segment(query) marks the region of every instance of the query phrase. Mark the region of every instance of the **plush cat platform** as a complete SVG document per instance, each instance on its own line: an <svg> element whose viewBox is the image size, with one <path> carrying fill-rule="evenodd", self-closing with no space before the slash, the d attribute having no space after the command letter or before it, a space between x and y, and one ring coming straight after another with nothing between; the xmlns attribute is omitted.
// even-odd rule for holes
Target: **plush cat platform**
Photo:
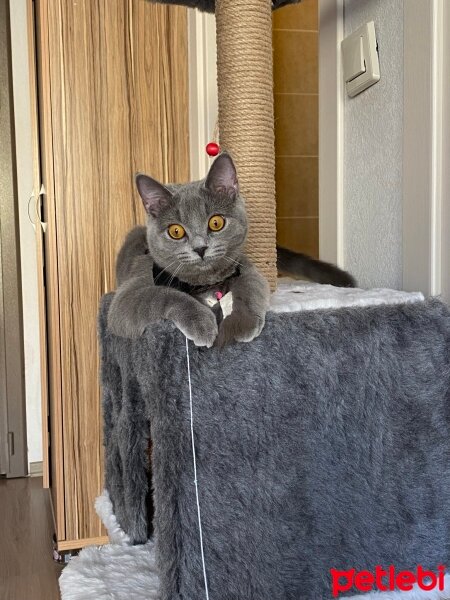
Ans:
<svg viewBox="0 0 450 600"><path fill-rule="evenodd" d="M450 561L450 312L441 302L399 292L369 292L325 290L323 286L296 285L280 289L272 303L272 309L292 312L270 312L262 335L250 344L236 344L222 350L189 347L191 369L198 478L209 597L230 600L329 600L332 596L330 569L373 571L377 565L415 571L418 565L434 570ZM116 338L106 331L105 321L112 294L102 300L100 319L105 421L106 485L117 521L131 543L146 543L153 522L159 589L160 600L197 600L205 597L193 473L185 337L169 323L154 325L136 342ZM149 439L152 443L152 492L148 482ZM428 596L419 591L405 597L448 598L436 590ZM83 552L64 577L69 578L81 562ZM339 296L329 305L332 293ZM358 594L354 587L346 595Z"/></svg>
<svg viewBox="0 0 450 600"><path fill-rule="evenodd" d="M151 540L144 544L131 545L129 538L117 523L108 492L104 491L96 502L96 510L107 528L111 543L105 546L86 548L66 566L60 578L62 600L158 600L160 584L158 571L155 558L155 542ZM374 592L353 596L347 600L448 600L450 596L450 576L446 575L444 582L444 590L423 591L416 584L411 592Z"/></svg>

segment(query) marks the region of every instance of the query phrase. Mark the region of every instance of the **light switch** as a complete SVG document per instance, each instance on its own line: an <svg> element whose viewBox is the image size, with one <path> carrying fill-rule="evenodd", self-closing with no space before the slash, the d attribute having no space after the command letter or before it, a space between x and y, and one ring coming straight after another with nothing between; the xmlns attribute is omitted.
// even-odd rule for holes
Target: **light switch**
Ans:
<svg viewBox="0 0 450 600"><path fill-rule="evenodd" d="M348 83L366 72L364 57L363 42L363 38L360 36L351 38L343 53L344 73L345 83Z"/></svg>
<svg viewBox="0 0 450 600"><path fill-rule="evenodd" d="M377 42L374 22L368 22L342 41L342 48L344 79L347 92L350 97L354 97L376 83L380 80L380 73Z"/></svg>

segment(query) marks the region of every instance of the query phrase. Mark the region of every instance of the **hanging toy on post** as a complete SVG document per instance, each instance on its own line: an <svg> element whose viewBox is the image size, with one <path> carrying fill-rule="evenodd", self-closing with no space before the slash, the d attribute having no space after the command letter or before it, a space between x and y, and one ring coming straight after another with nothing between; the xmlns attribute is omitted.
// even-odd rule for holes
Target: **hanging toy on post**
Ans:
<svg viewBox="0 0 450 600"><path fill-rule="evenodd" d="M206 146L206 150L207 154L211 157L213 157L217 156L220 152L220 147L218 143L216 142L209 142Z"/></svg>
<svg viewBox="0 0 450 600"><path fill-rule="evenodd" d="M218 155L220 153L221 149L219 143L215 141L210 141L206 146L206 152L210 157L214 157ZM214 140L218 140L219 138L219 127L218 120L216 120L216 122L213 133L212 139Z"/></svg>

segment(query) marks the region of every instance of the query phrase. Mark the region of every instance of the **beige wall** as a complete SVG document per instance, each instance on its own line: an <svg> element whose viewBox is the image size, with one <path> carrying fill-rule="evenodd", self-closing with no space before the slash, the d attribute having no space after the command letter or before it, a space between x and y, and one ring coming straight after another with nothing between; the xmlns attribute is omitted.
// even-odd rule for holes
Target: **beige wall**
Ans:
<svg viewBox="0 0 450 600"><path fill-rule="evenodd" d="M10 5L11 45L16 160L18 212L20 239L20 254L22 278L22 298L25 374L28 455L29 463L42 461L41 391L38 298L37 285L37 271L34 230L28 217L28 204L33 185L33 165L31 133L29 79L28 66L27 20L26 0L14 0Z"/></svg>
<svg viewBox="0 0 450 600"><path fill-rule="evenodd" d="M275 114L277 215L277 232L278 242L283 246L318 257L318 0L304 0L299 4L286 7L274 13L273 22Z"/></svg>

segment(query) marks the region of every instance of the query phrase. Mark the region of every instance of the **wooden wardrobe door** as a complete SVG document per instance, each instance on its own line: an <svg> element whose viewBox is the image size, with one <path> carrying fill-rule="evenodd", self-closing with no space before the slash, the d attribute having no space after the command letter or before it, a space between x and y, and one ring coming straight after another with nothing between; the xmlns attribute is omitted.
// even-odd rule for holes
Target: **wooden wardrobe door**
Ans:
<svg viewBox="0 0 450 600"><path fill-rule="evenodd" d="M37 5L40 36L38 55L43 66L41 92L45 120L51 126L51 138L45 151L51 153L52 169L47 169L46 193L49 249L46 259L48 294L55 301L48 303L48 320L57 331L49 350L51 379L56 380L50 394L60 395L62 429L63 475L53 484L60 485L58 502L64 497L64 535L58 534L60 548L78 547L76 542L99 537L103 532L93 504L103 485L102 426L99 379L99 354L96 325L99 298L114 287L114 260L125 233L135 224L144 221L144 212L134 186L134 172L144 171L164 181L185 181L189 176L188 143L187 25L185 9L154 4L144 0L40 0ZM60 460L52 454L52 461Z"/></svg>
<svg viewBox="0 0 450 600"><path fill-rule="evenodd" d="M43 442L46 438L45 431L50 429L47 474L51 492L54 518L58 539L65 539L64 482L61 381L60 354L60 332L57 254L55 216L52 115L49 63L50 55L49 49L47 3L40 0L29 1L28 10L29 23L34 18L34 27L30 23L30 29L34 29L35 61L31 56L30 67L31 78L36 68L37 81L34 85L31 79L31 94L37 82L37 102L32 101L32 111L35 102L38 108L38 123L34 123L38 139L35 138L34 151L34 194L46 193L39 196L39 218L46 223L46 231L37 229L38 286L40 307L41 367L41 381L47 384L47 389L41 388L42 398ZM45 412L49 414L49 423L46 423ZM32 30L30 37L30 49L32 46Z"/></svg>

